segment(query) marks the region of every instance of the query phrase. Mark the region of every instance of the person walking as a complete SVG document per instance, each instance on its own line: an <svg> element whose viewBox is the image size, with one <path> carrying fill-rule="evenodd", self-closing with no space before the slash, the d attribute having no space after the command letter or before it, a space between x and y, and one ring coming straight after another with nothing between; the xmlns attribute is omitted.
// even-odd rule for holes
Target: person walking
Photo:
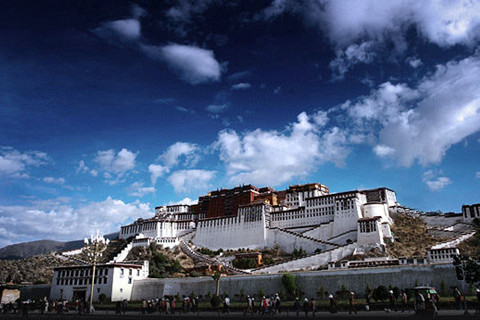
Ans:
<svg viewBox="0 0 480 320"><path fill-rule="evenodd" d="M252 296L251 298L248 294L247 296L247 308L246 312L251 314L252 316L253 314L253 305Z"/></svg>
<svg viewBox="0 0 480 320"><path fill-rule="evenodd" d="M366 297L366 301L365 308L366 311L370 311L371 309L371 295L369 292Z"/></svg>
<svg viewBox="0 0 480 320"><path fill-rule="evenodd" d="M456 287L458 286L454 287L453 294L452 294L455 300L457 307L458 310L464 309L462 307L462 302L463 298L461 293L458 287Z"/></svg>
<svg viewBox="0 0 480 320"><path fill-rule="evenodd" d="M474 313L479 314L480 312L480 288L477 288L476 291L477 305L476 312Z"/></svg>
<svg viewBox="0 0 480 320"><path fill-rule="evenodd" d="M299 316L299 315L301 307L300 302L298 296L295 300L294 304L294 308L296 313L297 319Z"/></svg>
<svg viewBox="0 0 480 320"><path fill-rule="evenodd" d="M312 297L310 303L311 305L312 315L314 318L317 310L317 304L316 300Z"/></svg>
<svg viewBox="0 0 480 320"><path fill-rule="evenodd" d="M334 298L333 294L329 294L330 311L330 313L335 313L337 312L336 305L336 300Z"/></svg>
<svg viewBox="0 0 480 320"><path fill-rule="evenodd" d="M353 290L351 293L350 291L349 302L349 314L352 314L352 312L357 313L357 311L355 307L355 296Z"/></svg>
<svg viewBox="0 0 480 320"><path fill-rule="evenodd" d="M281 312L280 308L281 302L281 300L278 294L278 292L275 296L274 303L275 314L279 314Z"/></svg>
<svg viewBox="0 0 480 320"><path fill-rule="evenodd" d="M306 297L303 302L303 309L305 313L305 317L308 317L308 313L310 309L310 305L308 300Z"/></svg>
<svg viewBox="0 0 480 320"><path fill-rule="evenodd" d="M226 295L224 299L224 308L223 312L229 314L230 310L230 299L228 295Z"/></svg>
<svg viewBox="0 0 480 320"><path fill-rule="evenodd" d="M401 290L400 296L402 308L402 314L408 307L408 297L405 290Z"/></svg>

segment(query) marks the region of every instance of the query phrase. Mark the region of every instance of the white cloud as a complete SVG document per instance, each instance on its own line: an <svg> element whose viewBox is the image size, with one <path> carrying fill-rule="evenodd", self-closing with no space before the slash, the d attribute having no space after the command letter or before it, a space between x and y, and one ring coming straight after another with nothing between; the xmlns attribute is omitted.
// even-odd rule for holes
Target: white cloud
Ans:
<svg viewBox="0 0 480 320"><path fill-rule="evenodd" d="M29 174L27 169L30 167L38 167L47 165L51 161L47 154L43 152L37 151L31 151L21 152L15 149L8 147L0 147L0 176L8 177L13 178L28 178Z"/></svg>
<svg viewBox="0 0 480 320"><path fill-rule="evenodd" d="M480 171L477 171L475 174L475 178L480 179Z"/></svg>
<svg viewBox="0 0 480 320"><path fill-rule="evenodd" d="M228 108L228 104L213 104L206 107L206 111L210 112L208 113L218 114L223 112Z"/></svg>
<svg viewBox="0 0 480 320"><path fill-rule="evenodd" d="M406 60L406 62L413 68L417 68L419 67L424 64L422 63L421 59L414 57L408 57Z"/></svg>
<svg viewBox="0 0 480 320"><path fill-rule="evenodd" d="M318 3L316 10L312 10L313 5L305 6L305 16L310 22L317 23L319 27L326 26L332 41L339 43L346 43L365 38L387 40L397 37L403 37L408 27L415 26L419 34L431 42L443 47L459 44L472 46L479 40L480 12L480 2L463 0L457 1L417 1L413 0L381 1L371 0L354 2L343 0L327 1L323 4L324 11L317 10L322 4Z"/></svg>
<svg viewBox="0 0 480 320"><path fill-rule="evenodd" d="M231 89L234 90L243 90L248 89L252 86L251 85L250 83L238 83L233 85L232 85Z"/></svg>
<svg viewBox="0 0 480 320"><path fill-rule="evenodd" d="M438 191L442 189L448 185L452 183L452 182L449 178L444 176L437 176L443 173L439 172L435 172L432 170L427 170L429 171L424 172L422 176L422 180L427 184L428 188L432 191Z"/></svg>
<svg viewBox="0 0 480 320"><path fill-rule="evenodd" d="M140 198L149 193L155 193L155 188L153 187L144 187L144 184L139 182L134 182L128 189L128 194L131 196L140 197Z"/></svg>
<svg viewBox="0 0 480 320"><path fill-rule="evenodd" d="M355 103L348 101L342 106L355 124L355 129L361 133L378 135L378 144L396 150L395 159L403 166L411 166L416 160L422 165L435 164L440 162L448 149L468 136L480 130L480 72L480 57L471 57L460 61L452 61L444 65L438 65L435 72L421 80L416 88L410 88L404 84L394 85L388 82L381 85L368 96L362 97Z"/></svg>
<svg viewBox="0 0 480 320"><path fill-rule="evenodd" d="M388 146L382 145L376 145L373 150L376 155L380 157L388 157L394 154L396 150Z"/></svg>
<svg viewBox="0 0 480 320"><path fill-rule="evenodd" d="M195 166L199 159L197 152L199 151L199 147L195 144L183 142L177 142L169 147L159 158L164 163L167 168L171 168L179 164L181 158L183 157L184 159L183 165L188 166Z"/></svg>
<svg viewBox="0 0 480 320"><path fill-rule="evenodd" d="M215 59L213 51L191 46L175 44L160 46L140 45L141 50L154 59L159 59L165 61L172 70L177 73L182 80L193 85L219 81L221 77L222 68L218 61Z"/></svg>
<svg viewBox="0 0 480 320"><path fill-rule="evenodd" d="M116 178L112 181L106 181L111 184L114 184L128 172L135 168L135 159L138 153L134 153L124 148L123 147L116 155L114 150L112 149L104 151L98 151L96 157L92 160L97 163L104 172L105 179L109 179Z"/></svg>
<svg viewBox="0 0 480 320"><path fill-rule="evenodd" d="M141 36L141 28L140 23L137 19L128 19L112 21L104 22L97 28L94 31L98 36L108 40L121 41L134 41L138 40Z"/></svg>
<svg viewBox="0 0 480 320"><path fill-rule="evenodd" d="M333 71L333 80L339 80L343 79L346 72L352 67L357 64L362 63L367 64L372 63L375 56L374 50L373 49L374 45L374 41L366 41L359 45L355 44L348 46L345 50L341 49L337 49L335 59L330 62L329 66Z"/></svg>
<svg viewBox="0 0 480 320"><path fill-rule="evenodd" d="M305 113L300 113L296 122L290 125L285 132L256 130L245 133L241 135L232 130L224 130L219 133L215 146L220 150L220 159L226 164L227 172L231 184L251 183L263 185L277 185L289 181L293 178L304 177L311 173L318 165L328 162L341 166L350 151L346 148L347 138L346 133L336 127L331 128L322 132L313 119Z"/></svg>
<svg viewBox="0 0 480 320"><path fill-rule="evenodd" d="M176 193L187 193L195 191L204 191L210 187L210 181L215 177L216 171L212 171L192 169L193 170L181 170L173 172L168 178L168 180L174 188Z"/></svg>
<svg viewBox="0 0 480 320"><path fill-rule="evenodd" d="M119 231L120 225L130 222L139 218L147 218L153 215L148 204L137 201L128 203L108 197L105 201L97 202L92 202L78 208L73 208L60 199L36 202L30 205L16 206L0 206L0 229L10 230L6 233L0 232L0 247L19 241L30 241L42 239L63 240L74 240L81 239L98 229L103 234Z"/></svg>
<svg viewBox="0 0 480 320"><path fill-rule="evenodd" d="M374 48L369 48L365 52L367 56L377 49L386 50L391 50L394 55L403 54L407 48L407 32L414 28L419 36L429 42L442 47L450 47L456 45L475 47L480 39L480 2L467 0L449 1L431 1L401 0L389 1L367 0L362 1L332 0L328 1L308 0L301 2L290 0L275 0L268 8L263 11L263 17L268 20L281 16L287 12L302 17L307 25L316 27L324 31L330 39L333 46L343 54L345 50L353 45L359 46L363 43L372 42L376 44ZM334 79L341 79L351 66L346 58L341 57L333 61ZM356 63L362 62L358 59Z"/></svg>
<svg viewBox="0 0 480 320"><path fill-rule="evenodd" d="M186 197L179 201L171 201L166 205L181 205L179 204L188 205L194 205L198 203L198 199L193 200L187 197Z"/></svg>
<svg viewBox="0 0 480 320"><path fill-rule="evenodd" d="M152 185L154 186L158 178L161 177L167 173L174 167L180 164L186 167L192 167L196 165L200 158L198 154L199 150L199 146L195 144L183 142L178 142L168 147L166 151L158 158L164 165L156 164L151 164L149 167L149 171L151 175Z"/></svg>
<svg viewBox="0 0 480 320"><path fill-rule="evenodd" d="M87 166L86 165L84 160L80 160L79 165L76 170L77 173L87 173L87 172L91 174L91 175L95 177L98 175L98 171L93 169L91 169Z"/></svg>
<svg viewBox="0 0 480 320"><path fill-rule="evenodd" d="M168 172L168 168L164 166L156 164L150 164L148 168L151 175L151 182L154 187L158 178L163 176L164 174Z"/></svg>
<svg viewBox="0 0 480 320"><path fill-rule="evenodd" d="M273 92L276 96L277 95L281 92L282 87L281 89L281 86L279 86L275 88Z"/></svg>
<svg viewBox="0 0 480 320"><path fill-rule="evenodd" d="M50 177L44 177L43 180L45 183L61 185L65 183L65 179L62 177L58 178Z"/></svg>

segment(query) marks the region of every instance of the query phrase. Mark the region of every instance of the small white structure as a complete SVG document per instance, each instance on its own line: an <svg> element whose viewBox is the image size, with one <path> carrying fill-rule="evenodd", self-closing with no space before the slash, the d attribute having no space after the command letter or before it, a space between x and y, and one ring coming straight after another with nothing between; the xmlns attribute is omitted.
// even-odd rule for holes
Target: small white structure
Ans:
<svg viewBox="0 0 480 320"><path fill-rule="evenodd" d="M130 300L134 281L137 280L147 279L149 272L149 266L148 261L144 261L143 264L117 263L96 265L96 270L94 288L93 300L98 301L100 295L104 294L108 300L115 301L119 301L125 299ZM66 299L70 301L80 299L87 301L91 286L92 272L92 265L80 265L78 266L68 266L55 268L51 286L50 296L50 300Z"/></svg>
<svg viewBox="0 0 480 320"><path fill-rule="evenodd" d="M458 255L460 254L459 249L456 247L452 247L432 246L427 252L427 259L428 259L430 263L452 263L453 261L453 256Z"/></svg>

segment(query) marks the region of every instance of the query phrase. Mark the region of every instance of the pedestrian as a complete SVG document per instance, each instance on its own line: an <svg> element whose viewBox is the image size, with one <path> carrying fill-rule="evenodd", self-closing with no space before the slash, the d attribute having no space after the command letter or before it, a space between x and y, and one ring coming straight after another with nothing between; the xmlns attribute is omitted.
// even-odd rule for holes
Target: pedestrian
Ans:
<svg viewBox="0 0 480 320"><path fill-rule="evenodd" d="M281 300L278 294L278 292L275 297L275 313L277 314L281 312L280 308L281 302Z"/></svg>
<svg viewBox="0 0 480 320"><path fill-rule="evenodd" d="M128 303L127 299L123 299L121 308L122 314L125 314L127 309Z"/></svg>
<svg viewBox="0 0 480 320"><path fill-rule="evenodd" d="M452 294L455 300L457 307L458 310L464 309L462 307L462 302L463 298L461 293L458 287L456 287L458 286L454 287L453 294Z"/></svg>
<svg viewBox="0 0 480 320"><path fill-rule="evenodd" d="M247 313L251 313L249 314L253 315L253 303L252 296L251 298L248 294L247 297Z"/></svg>
<svg viewBox="0 0 480 320"><path fill-rule="evenodd" d="M297 318L299 317L299 315L301 307L300 302L298 296L295 300L294 306Z"/></svg>
<svg viewBox="0 0 480 320"><path fill-rule="evenodd" d="M264 315L267 313L268 307L268 302L265 296L263 296L261 302L261 314Z"/></svg>
<svg viewBox="0 0 480 320"><path fill-rule="evenodd" d="M314 318L317 310L317 304L316 300L312 297L310 303L311 305L312 315Z"/></svg>
<svg viewBox="0 0 480 320"><path fill-rule="evenodd" d="M424 308L425 299L423 295L418 291L416 291L415 294L415 304L414 306L416 313L421 312Z"/></svg>
<svg viewBox="0 0 480 320"><path fill-rule="evenodd" d="M408 297L405 290L402 290L401 293L402 312L403 313L408 307Z"/></svg>
<svg viewBox="0 0 480 320"><path fill-rule="evenodd" d="M116 314L120 314L121 312L121 302L120 300L116 302L115 313Z"/></svg>
<svg viewBox="0 0 480 320"><path fill-rule="evenodd" d="M394 311L392 310L399 311L396 309L395 302L396 298L395 298L393 290L389 290L389 307L388 312Z"/></svg>
<svg viewBox="0 0 480 320"><path fill-rule="evenodd" d="M477 303L476 314L480 313L480 288L477 288L476 291Z"/></svg>
<svg viewBox="0 0 480 320"><path fill-rule="evenodd" d="M171 314L175 314L176 308L176 301L175 297L172 297L172 299L170 303L170 310Z"/></svg>
<svg viewBox="0 0 480 320"><path fill-rule="evenodd" d="M141 312L143 315L146 314L147 304L146 300L144 298L142 301L141 308Z"/></svg>
<svg viewBox="0 0 480 320"><path fill-rule="evenodd" d="M170 314L171 312L171 306L170 301L167 297L165 300L166 309L165 310L165 314Z"/></svg>
<svg viewBox="0 0 480 320"><path fill-rule="evenodd" d="M371 295L369 292L366 297L366 302L365 309L366 311L370 311L371 309L370 301L371 299Z"/></svg>
<svg viewBox="0 0 480 320"><path fill-rule="evenodd" d="M230 299L228 295L226 295L224 299L224 311L222 312L229 314L230 310Z"/></svg>
<svg viewBox="0 0 480 320"><path fill-rule="evenodd" d="M308 317L308 313L310 308L310 306L309 302L307 298L305 298L303 302L303 309L305 313L305 317Z"/></svg>
<svg viewBox="0 0 480 320"><path fill-rule="evenodd" d="M350 291L349 304L349 314L352 314L352 312L357 313L355 306L355 298L353 290L351 293Z"/></svg>
<svg viewBox="0 0 480 320"><path fill-rule="evenodd" d="M330 313L337 313L336 305L336 301L333 295L333 294L330 293L329 296L330 309Z"/></svg>

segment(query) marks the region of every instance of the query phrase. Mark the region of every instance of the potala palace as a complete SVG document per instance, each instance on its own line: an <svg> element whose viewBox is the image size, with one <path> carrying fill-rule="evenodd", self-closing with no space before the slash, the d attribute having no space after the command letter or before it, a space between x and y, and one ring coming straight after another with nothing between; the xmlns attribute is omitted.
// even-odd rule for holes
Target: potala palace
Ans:
<svg viewBox="0 0 480 320"><path fill-rule="evenodd" d="M480 204L464 205L461 214L429 215L399 205L394 191L384 187L373 189L331 193L325 185L317 183L290 186L287 190L277 191L271 188L260 188L250 185L214 191L200 197L196 205L176 205L155 207L155 216L149 219L139 219L133 223L122 227L118 238L126 240L126 245L111 261L97 266L93 296L96 301L101 294L106 294L112 301L150 299L160 295L196 292L202 294L207 294L211 285L211 277L202 277L195 280L169 279L149 279L149 262L127 261L127 257L132 248L138 246L147 246L154 243L170 248L177 246L195 261L222 268L230 274L243 274L247 277L233 277L228 280L232 288L222 290L238 290L239 286L257 291L258 281L264 281L265 288L271 286L272 290L278 290L278 281L273 284L269 279L278 279L278 273L287 271L318 270L304 277L322 278L327 288L334 288L340 282L345 283L347 275L361 274L373 284L381 282L375 275L387 272L396 272L396 282L402 285L412 278L421 279L427 284L444 280L451 285L455 284L454 270L451 263L453 255L459 253L457 245L475 234L471 224L474 218L480 218ZM411 215L423 220L427 226L426 233L439 235L444 240L431 247L423 257L383 257L352 261L343 260L349 255L366 253L374 248L384 251L386 243L395 241L391 229L394 215ZM232 266L226 258L219 257L211 258L198 252L198 248L219 249L263 249L277 247L286 252L303 249L307 255L277 264L262 266L248 270L241 270ZM92 267L88 263L74 258L82 249L61 253L62 258L77 260L78 265L55 268L50 293L51 300L63 297L84 297L91 288ZM359 282L351 280L348 287L355 290L361 290ZM318 288L310 287L311 281L307 281L303 284L312 295ZM372 271L367 271L371 267L386 267Z"/></svg>
<svg viewBox="0 0 480 320"><path fill-rule="evenodd" d="M330 194L327 186L316 183L311 184L290 186L287 190L277 191L271 188L260 188L250 185L216 191L200 197L197 205L180 205L155 207L155 216L147 220L140 219L131 224L121 227L120 239L128 239L135 236L132 245L147 245L152 241L167 247L172 247L188 241L198 247L205 247L211 249L237 249L241 248L260 249L277 245L283 250L289 252L295 249L303 248L307 253L332 251L349 246L349 250L338 250L347 256L353 249L384 245L386 241L394 241L390 229L392 222L389 214L397 208L396 194L393 190L386 188L350 191Z"/></svg>

